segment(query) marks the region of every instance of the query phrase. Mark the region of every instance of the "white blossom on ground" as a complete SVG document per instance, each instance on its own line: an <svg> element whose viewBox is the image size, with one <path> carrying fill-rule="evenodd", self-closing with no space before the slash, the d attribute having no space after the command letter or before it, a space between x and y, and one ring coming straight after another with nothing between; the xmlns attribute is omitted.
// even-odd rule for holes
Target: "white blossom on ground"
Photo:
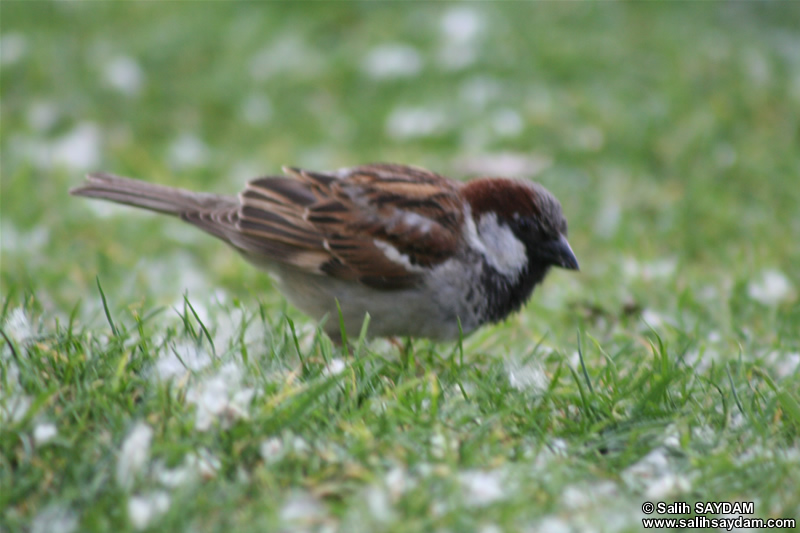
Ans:
<svg viewBox="0 0 800 533"><path fill-rule="evenodd" d="M643 489L646 496L651 499L665 499L683 494L691 490L691 481L683 475L674 471L670 463L667 450L663 446L653 450L640 460L623 471L622 478L629 487L636 489Z"/></svg>
<svg viewBox="0 0 800 533"><path fill-rule="evenodd" d="M490 121L492 129L497 136L504 137L515 137L521 134L524 129L524 123L518 112L513 109L505 108L497 111L492 114Z"/></svg>
<svg viewBox="0 0 800 533"><path fill-rule="evenodd" d="M27 52L28 44L25 37L19 33L6 33L0 37L0 66L8 66L16 63L22 59Z"/></svg>
<svg viewBox="0 0 800 533"><path fill-rule="evenodd" d="M131 488L136 478L140 475L147 465L150 457L150 446L153 435L153 431L151 427L143 422L138 422L131 430L128 434L123 443L118 457L116 475L116 479L119 486L123 488Z"/></svg>
<svg viewBox="0 0 800 533"><path fill-rule="evenodd" d="M132 58L125 56L120 56L114 58L105 65L103 74L107 84L121 93L127 96L135 96L140 92L144 82L144 73L138 62Z"/></svg>
<svg viewBox="0 0 800 533"><path fill-rule="evenodd" d="M295 525L308 524L312 523L324 517L326 509L323 503L317 498L305 491L299 490L294 490L286 497L280 510L280 517L284 522Z"/></svg>
<svg viewBox="0 0 800 533"><path fill-rule="evenodd" d="M477 57L479 38L485 28L484 18L480 12L471 6L459 5L446 10L441 20L442 43L437 55L439 63L442 67L451 70L462 69L474 63Z"/></svg>
<svg viewBox="0 0 800 533"><path fill-rule="evenodd" d="M157 376L162 380L167 380L180 377L187 373L196 372L205 368L211 364L212 360L211 356L205 347L194 342L186 341L182 341L173 345L166 347L164 352L157 361L154 368Z"/></svg>
<svg viewBox="0 0 800 533"><path fill-rule="evenodd" d="M168 153L168 157L171 164L178 169L196 168L205 165L209 159L210 151L205 142L195 135L190 133L185 133L174 139L170 145Z"/></svg>
<svg viewBox="0 0 800 533"><path fill-rule="evenodd" d="M271 437L261 442L259 449L260 454L264 461L269 464L276 463L285 456L285 448L281 439L277 437Z"/></svg>
<svg viewBox="0 0 800 533"><path fill-rule="evenodd" d="M60 115L58 107L53 101L41 100L32 103L28 108L26 114L26 120L29 127L38 132L45 132L51 129L57 122Z"/></svg>
<svg viewBox="0 0 800 533"><path fill-rule="evenodd" d="M78 515L71 509L65 505L56 503L48 505L34 516L30 528L30 533L72 533L77 531L78 523Z"/></svg>
<svg viewBox="0 0 800 533"><path fill-rule="evenodd" d="M229 362L222 366L217 373L201 380L190 388L186 396L186 402L196 405L195 428L199 431L207 431L218 421L224 429L228 427L235 421L249 416L248 412L250 403L255 394L255 388L242 386L242 370L235 362Z"/></svg>
<svg viewBox="0 0 800 533"><path fill-rule="evenodd" d="M469 471L461 472L458 477L464 492L465 501L470 505L481 506L485 506L508 497L507 491L504 489L505 483L505 475L498 470L490 471L471 470Z"/></svg>
<svg viewBox="0 0 800 533"><path fill-rule="evenodd" d="M140 495L136 495L129 498L128 503L128 516L131 523L136 530L143 530L150 526L159 517L168 511L171 502L169 494L167 492L159 490Z"/></svg>
<svg viewBox="0 0 800 533"><path fill-rule="evenodd" d="M51 149L52 163L56 165L62 165L72 170L79 171L87 171L92 170L99 166L101 155L101 147L102 141L100 129L96 124L89 122L83 122L52 143Z"/></svg>
<svg viewBox="0 0 800 533"><path fill-rule="evenodd" d="M420 73L422 66L422 59L418 51L412 46L400 43L391 43L381 45L371 50L363 60L361 67L365 74L374 79L390 79L416 76Z"/></svg>
<svg viewBox="0 0 800 533"><path fill-rule="evenodd" d="M34 425L33 436L34 442L37 446L45 444L57 436L58 432L56 425L49 422L44 422Z"/></svg>
<svg viewBox="0 0 800 533"><path fill-rule="evenodd" d="M785 274L779 270L775 269L768 269L761 272L759 276L748 284L748 295L753 299L765 305L773 306L791 300L794 296L794 288L791 282Z"/></svg>
<svg viewBox="0 0 800 533"><path fill-rule="evenodd" d="M346 364L344 360L340 358L334 358L328 363L323 371L323 375L328 376L333 376L341 374L346 368Z"/></svg>
<svg viewBox="0 0 800 533"><path fill-rule="evenodd" d="M181 486L199 479L207 480L215 477L221 467L221 462L214 454L205 448L201 448L196 452L190 452L185 457L182 464L174 468L167 468L161 461L153 466L153 477L157 480L164 486L170 488L175 488Z"/></svg>
<svg viewBox="0 0 800 533"><path fill-rule="evenodd" d="M26 344L34 339L36 335L36 330L29 316L23 308L19 307L12 310L8 315L4 326L4 330L11 340L18 344Z"/></svg>
<svg viewBox="0 0 800 533"><path fill-rule="evenodd" d="M509 384L514 388L521 391L525 390L533 392L542 392L546 390L549 384L549 380L542 364L534 360L530 359L524 362L512 357L505 360L505 369L509 380Z"/></svg>
<svg viewBox="0 0 800 533"><path fill-rule="evenodd" d="M389 137L400 140L429 137L438 135L446 131L447 119L443 110L435 108L413 107L399 107L390 113L386 123L386 131Z"/></svg>

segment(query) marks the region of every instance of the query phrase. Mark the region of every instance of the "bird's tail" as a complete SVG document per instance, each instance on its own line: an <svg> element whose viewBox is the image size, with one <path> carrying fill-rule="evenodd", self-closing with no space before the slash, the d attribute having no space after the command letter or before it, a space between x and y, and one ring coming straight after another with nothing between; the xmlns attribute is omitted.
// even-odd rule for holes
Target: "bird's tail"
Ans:
<svg viewBox="0 0 800 533"><path fill-rule="evenodd" d="M70 195L98 198L146 209L170 215L179 216L186 213L199 212L235 204L235 198L209 193L199 193L177 188L168 187L106 173L91 173L86 176L88 182L70 190Z"/></svg>

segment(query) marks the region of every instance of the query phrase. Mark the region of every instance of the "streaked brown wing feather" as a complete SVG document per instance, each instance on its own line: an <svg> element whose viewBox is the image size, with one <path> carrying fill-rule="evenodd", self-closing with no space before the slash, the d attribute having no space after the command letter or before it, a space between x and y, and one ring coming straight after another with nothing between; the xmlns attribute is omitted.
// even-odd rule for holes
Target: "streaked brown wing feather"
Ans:
<svg viewBox="0 0 800 533"><path fill-rule="evenodd" d="M295 178L261 178L250 182L240 197L241 205L235 225L253 253L260 246L271 259L297 265L296 258L303 257L303 268L309 269L309 253L320 262L314 270L342 279L351 279L382 288L398 288L414 283L419 275L415 268L432 266L445 260L456 251L463 217L459 184L429 171L413 167L380 164L363 166L334 173L310 172L298 169L284 169ZM274 255L271 250L279 243L284 255ZM393 258L386 256L387 245L397 251Z"/></svg>

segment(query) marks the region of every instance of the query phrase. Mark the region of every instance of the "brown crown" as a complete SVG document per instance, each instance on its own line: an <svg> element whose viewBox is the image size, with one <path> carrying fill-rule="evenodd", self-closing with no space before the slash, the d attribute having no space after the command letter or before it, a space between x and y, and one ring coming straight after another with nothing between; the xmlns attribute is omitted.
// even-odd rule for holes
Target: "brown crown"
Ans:
<svg viewBox="0 0 800 533"><path fill-rule="evenodd" d="M504 178L479 178L465 184L461 191L463 195L471 207L473 218L478 219L483 213L494 212L502 218L510 218L516 213L523 215L537 215L541 214L538 195L531 184L525 182Z"/></svg>

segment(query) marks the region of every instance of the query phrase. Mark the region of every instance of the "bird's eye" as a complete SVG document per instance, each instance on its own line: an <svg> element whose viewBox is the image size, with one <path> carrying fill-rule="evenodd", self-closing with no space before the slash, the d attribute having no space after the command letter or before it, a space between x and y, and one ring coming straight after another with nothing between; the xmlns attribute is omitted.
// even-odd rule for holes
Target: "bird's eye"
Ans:
<svg viewBox="0 0 800 533"><path fill-rule="evenodd" d="M534 222L531 218L527 217L519 217L515 220L517 231L521 234L528 234L532 233L536 230L536 226Z"/></svg>

